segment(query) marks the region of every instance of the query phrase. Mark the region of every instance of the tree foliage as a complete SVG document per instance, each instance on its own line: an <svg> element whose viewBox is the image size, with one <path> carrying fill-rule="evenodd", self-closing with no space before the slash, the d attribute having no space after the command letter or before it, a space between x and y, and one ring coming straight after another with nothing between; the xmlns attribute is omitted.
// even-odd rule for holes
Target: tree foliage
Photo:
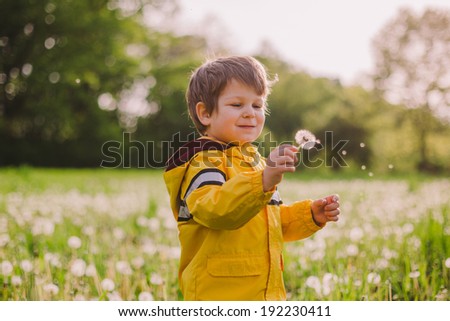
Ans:
<svg viewBox="0 0 450 321"><path fill-rule="evenodd" d="M420 159L418 165L420 169L429 170L434 168L429 159L428 140L430 133L442 127L439 121L450 123L450 54L450 11L441 9L428 9L422 14L416 14L408 9L402 9L395 18L384 26L375 39L373 43L376 63L374 77L375 86L391 103L400 104L415 110L408 114L417 129L416 133L420 148Z"/></svg>

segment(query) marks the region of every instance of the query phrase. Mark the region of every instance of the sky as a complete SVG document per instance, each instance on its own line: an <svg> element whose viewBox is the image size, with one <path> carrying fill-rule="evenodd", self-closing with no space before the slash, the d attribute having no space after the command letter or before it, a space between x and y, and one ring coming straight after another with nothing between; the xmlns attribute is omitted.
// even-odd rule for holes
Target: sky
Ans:
<svg viewBox="0 0 450 321"><path fill-rule="evenodd" d="M450 9L450 0L311 0L178 0L181 11L177 23L180 33L205 32L210 35L214 35L215 40L226 44L232 54L256 54L263 41L269 41L280 57L314 76L321 76L340 79L343 83L349 85L359 81L364 74L369 73L374 65L371 49L371 40L389 20L393 19L401 7L409 7L419 14L429 7Z"/></svg>

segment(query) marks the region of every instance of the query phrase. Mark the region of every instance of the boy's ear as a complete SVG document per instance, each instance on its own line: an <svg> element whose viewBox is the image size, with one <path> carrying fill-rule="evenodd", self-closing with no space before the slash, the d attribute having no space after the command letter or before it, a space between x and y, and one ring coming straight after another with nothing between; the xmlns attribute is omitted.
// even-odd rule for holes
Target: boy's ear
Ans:
<svg viewBox="0 0 450 321"><path fill-rule="evenodd" d="M210 115L206 108L206 105L202 102L198 102L196 105L196 113L199 120L204 126L209 126L210 122Z"/></svg>

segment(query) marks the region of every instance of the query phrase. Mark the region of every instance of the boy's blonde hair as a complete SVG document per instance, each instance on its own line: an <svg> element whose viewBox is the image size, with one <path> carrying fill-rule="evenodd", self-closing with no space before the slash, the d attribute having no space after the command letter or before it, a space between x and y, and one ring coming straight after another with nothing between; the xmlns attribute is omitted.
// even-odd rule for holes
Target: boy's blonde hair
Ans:
<svg viewBox="0 0 450 321"><path fill-rule="evenodd" d="M270 92L273 81L269 80L265 68L259 61L252 57L248 56L229 56L207 61L192 73L186 94L186 98L190 117L200 134L204 134L206 127L200 122L196 112L196 105L200 102L204 103L209 114L212 114L217 107L219 96L229 82L233 79L253 88L258 95L262 95L266 99Z"/></svg>

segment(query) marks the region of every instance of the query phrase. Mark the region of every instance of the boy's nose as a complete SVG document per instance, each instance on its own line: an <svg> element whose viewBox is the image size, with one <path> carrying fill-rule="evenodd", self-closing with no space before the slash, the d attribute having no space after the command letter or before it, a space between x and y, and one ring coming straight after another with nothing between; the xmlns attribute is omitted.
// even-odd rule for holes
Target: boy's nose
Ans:
<svg viewBox="0 0 450 321"><path fill-rule="evenodd" d="M251 118L255 117L255 111L251 105L247 105L243 110L243 112L242 116L245 118Z"/></svg>

